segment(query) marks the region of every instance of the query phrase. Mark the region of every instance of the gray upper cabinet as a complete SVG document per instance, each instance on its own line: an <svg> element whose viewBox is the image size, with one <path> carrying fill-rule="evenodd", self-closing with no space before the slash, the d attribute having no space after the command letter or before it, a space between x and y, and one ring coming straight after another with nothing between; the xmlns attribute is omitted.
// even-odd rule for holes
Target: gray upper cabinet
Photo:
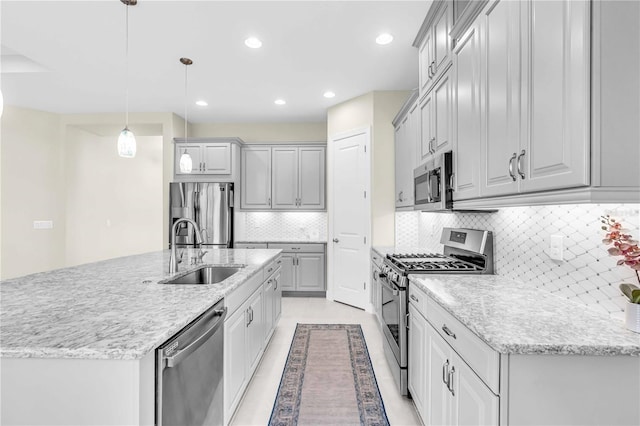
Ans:
<svg viewBox="0 0 640 426"><path fill-rule="evenodd" d="M214 180L220 182L235 182L239 177L240 164L239 159L239 148L243 143L239 138L190 138L186 139L174 138L175 145L174 154L174 181ZM192 171L186 174L180 170L180 159L185 152L191 156L192 162Z"/></svg>
<svg viewBox="0 0 640 426"><path fill-rule="evenodd" d="M251 147L243 147L241 156L242 160L241 197L241 209L255 209L262 210L271 208L271 147L267 146L263 147L253 146Z"/></svg>
<svg viewBox="0 0 640 426"><path fill-rule="evenodd" d="M393 122L395 130L394 142L395 144L395 184L396 188L395 197L395 204L397 208L413 207L414 203L413 178L413 170L418 164L416 151L418 144L418 139L420 120L420 111L417 100L418 94L415 90L407 100Z"/></svg>
<svg viewBox="0 0 640 426"><path fill-rule="evenodd" d="M248 147L243 150L242 161L243 177L241 203L242 209L273 210L325 210L325 166L326 146L274 145L261 147L256 146ZM259 185L258 190L251 185ZM265 174L269 174L268 180Z"/></svg>
<svg viewBox="0 0 640 426"><path fill-rule="evenodd" d="M421 96L428 92L431 87L442 75L451 64L451 38L449 34L452 26L452 8L448 1L438 0L432 6L423 23L415 40L413 45L418 48L419 56L419 71L420 93Z"/></svg>

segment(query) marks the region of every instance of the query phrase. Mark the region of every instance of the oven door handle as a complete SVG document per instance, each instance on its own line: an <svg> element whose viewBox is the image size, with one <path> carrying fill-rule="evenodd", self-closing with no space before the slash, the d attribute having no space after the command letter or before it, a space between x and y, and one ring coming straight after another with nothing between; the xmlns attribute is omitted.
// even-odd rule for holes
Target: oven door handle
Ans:
<svg viewBox="0 0 640 426"><path fill-rule="evenodd" d="M394 296L398 296L400 291L399 290L398 288L393 288L396 287L396 286L388 281L387 277L383 278L380 281L384 287L391 291Z"/></svg>

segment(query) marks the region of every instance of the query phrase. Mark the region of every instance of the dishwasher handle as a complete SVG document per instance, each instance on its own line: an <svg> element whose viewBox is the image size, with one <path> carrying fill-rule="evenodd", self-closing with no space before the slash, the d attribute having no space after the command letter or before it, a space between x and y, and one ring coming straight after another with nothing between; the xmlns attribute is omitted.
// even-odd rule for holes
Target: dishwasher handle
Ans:
<svg viewBox="0 0 640 426"><path fill-rule="evenodd" d="M212 336L222 325L228 309L226 307L215 311L214 314L219 317L212 327L183 349L179 351L173 356L166 357L166 367L171 368L176 366L185 358L196 350Z"/></svg>

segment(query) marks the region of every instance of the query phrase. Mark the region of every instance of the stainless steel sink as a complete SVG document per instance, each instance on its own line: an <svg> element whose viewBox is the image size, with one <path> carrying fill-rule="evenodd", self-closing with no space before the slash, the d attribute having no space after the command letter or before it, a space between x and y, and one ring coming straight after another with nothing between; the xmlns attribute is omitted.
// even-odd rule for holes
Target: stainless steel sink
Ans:
<svg viewBox="0 0 640 426"><path fill-rule="evenodd" d="M210 266L203 266L198 269L172 279L160 282L164 284L216 284L221 282L230 277L242 269L242 267Z"/></svg>

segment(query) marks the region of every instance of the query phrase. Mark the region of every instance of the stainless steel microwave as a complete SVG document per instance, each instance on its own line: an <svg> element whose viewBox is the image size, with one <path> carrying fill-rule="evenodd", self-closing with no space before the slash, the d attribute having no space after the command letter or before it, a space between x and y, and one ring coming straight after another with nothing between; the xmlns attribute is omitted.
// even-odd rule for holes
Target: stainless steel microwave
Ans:
<svg viewBox="0 0 640 426"><path fill-rule="evenodd" d="M452 169L452 151L447 151L423 164L414 170L414 187L415 205L414 210L429 211L436 211L451 210L453 207L451 182L453 172Z"/></svg>

